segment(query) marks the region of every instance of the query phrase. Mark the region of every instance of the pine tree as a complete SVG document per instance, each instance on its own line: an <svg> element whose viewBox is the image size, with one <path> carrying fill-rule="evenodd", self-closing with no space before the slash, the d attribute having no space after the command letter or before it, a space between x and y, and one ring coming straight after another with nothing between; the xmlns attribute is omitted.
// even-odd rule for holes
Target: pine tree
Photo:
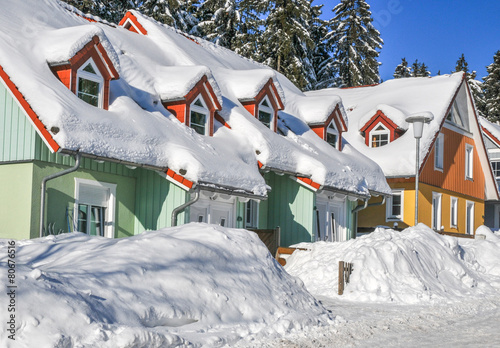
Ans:
<svg viewBox="0 0 500 348"><path fill-rule="evenodd" d="M264 24L264 15L268 10L268 6L267 2L259 0L240 0L238 4L240 16L240 23L238 35L234 42L234 51L239 54L245 57L258 61L261 59L261 48L259 44L263 29L262 28Z"/></svg>
<svg viewBox="0 0 500 348"><path fill-rule="evenodd" d="M311 14L309 1L305 0L268 0L267 3L270 9L268 16L265 21L265 29L261 37L260 43L261 48L262 62L282 73L296 85L300 88L304 88L311 83L309 75L312 69L312 65L308 57L308 50L314 45L307 29Z"/></svg>
<svg viewBox="0 0 500 348"><path fill-rule="evenodd" d="M335 58L339 63L339 73L344 85L349 86L354 86L377 83L380 81L379 70L379 64L377 60L379 53L377 50L382 49L383 41L380 36L380 32L372 26L372 21L370 7L364 0L343 0L332 10L335 14L334 18L329 21L331 31L327 37L328 45L335 48L333 54Z"/></svg>
<svg viewBox="0 0 500 348"><path fill-rule="evenodd" d="M402 62L397 66L393 75L394 79L401 78L411 77L411 69L412 68L408 67L408 63L405 58L402 58Z"/></svg>
<svg viewBox="0 0 500 348"><path fill-rule="evenodd" d="M431 75L430 71L428 71L428 68L425 63L420 63L419 64L418 59L416 59L411 68L411 77L427 77Z"/></svg>
<svg viewBox="0 0 500 348"><path fill-rule="evenodd" d="M197 8L195 5L200 1L197 0L135 0L136 5L142 13L155 19L162 23L167 24L186 33L198 34L195 31L197 27L198 21L194 14Z"/></svg>
<svg viewBox="0 0 500 348"><path fill-rule="evenodd" d="M238 5L236 0L207 0L200 6L198 18L201 18L199 25L203 37L206 39L229 49L235 49L237 40L239 40L240 13L237 7Z"/></svg>
<svg viewBox="0 0 500 348"><path fill-rule="evenodd" d="M126 12L130 7L134 7L134 2L127 0L62 0L65 2L73 6L78 9L84 13L88 13L99 17L110 22L117 23L121 20Z"/></svg>
<svg viewBox="0 0 500 348"><path fill-rule="evenodd" d="M428 65L427 67L425 63L422 63L420 66L419 72L418 72L417 76L422 77L428 77L432 74L431 73L428 69Z"/></svg>
<svg viewBox="0 0 500 348"><path fill-rule="evenodd" d="M497 51L493 58L493 63L487 66L487 70L488 74L484 79L483 77L484 82L483 86L485 99L485 108L487 119L494 122L500 120L500 51Z"/></svg>

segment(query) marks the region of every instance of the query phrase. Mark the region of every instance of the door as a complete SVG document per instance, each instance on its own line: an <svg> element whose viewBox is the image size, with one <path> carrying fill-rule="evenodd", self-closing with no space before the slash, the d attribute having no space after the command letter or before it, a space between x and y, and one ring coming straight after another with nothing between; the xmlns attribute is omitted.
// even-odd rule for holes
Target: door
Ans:
<svg viewBox="0 0 500 348"><path fill-rule="evenodd" d="M235 213L235 203L231 202L215 201L201 198L201 199L190 207L190 222L199 222L218 225L225 227L234 227L234 221L233 217Z"/></svg>
<svg viewBox="0 0 500 348"><path fill-rule="evenodd" d="M327 238L329 234L329 228L327 218L327 203L325 202L317 202L316 219L316 240L320 241L324 241L328 239Z"/></svg>
<svg viewBox="0 0 500 348"><path fill-rule="evenodd" d="M218 225L224 227L234 227L232 224L231 218L232 204L224 203L217 203L212 206L210 217L210 223Z"/></svg>
<svg viewBox="0 0 500 348"><path fill-rule="evenodd" d="M316 232L317 236L317 240L329 241L332 242L345 240L345 231L344 226L345 222L344 213L345 212L344 205L344 201L332 199L325 199L321 197L317 197L316 212L316 226L319 226Z"/></svg>

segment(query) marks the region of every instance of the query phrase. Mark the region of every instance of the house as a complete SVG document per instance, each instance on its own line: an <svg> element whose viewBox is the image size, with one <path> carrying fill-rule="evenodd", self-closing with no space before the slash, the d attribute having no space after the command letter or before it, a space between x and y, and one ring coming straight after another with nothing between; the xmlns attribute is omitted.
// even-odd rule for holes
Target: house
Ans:
<svg viewBox="0 0 500 348"><path fill-rule="evenodd" d="M495 179L491 171L476 112L469 88L462 72L430 78L410 78L390 80L374 86L342 89L331 89L307 93L307 96L322 97L333 95L342 97L350 125L348 131L343 133L345 140L363 154L376 162L382 169L392 190L392 196L384 201L380 198L372 198L366 209L359 212L359 230L369 231L378 225L402 228L414 225L415 211L416 144L411 124L406 123L407 116L418 113L432 113L435 119L425 125L420 144L418 221L430 226L437 231L466 234L473 234L476 228L484 223L485 201L498 200Z"/></svg>
<svg viewBox="0 0 500 348"><path fill-rule="evenodd" d="M485 117L480 117L480 122L483 134L483 138L488 154L491 166L496 182L498 189L500 186L500 127L497 123L489 122ZM494 200L490 200L486 201L485 210L485 225L493 229L500 229L500 201Z"/></svg>
<svg viewBox="0 0 500 348"><path fill-rule="evenodd" d="M381 169L358 152L341 152L340 132L336 148L326 144L301 118L293 107L308 99L285 78L271 69L204 41L190 37L133 11L128 12L118 26L102 22L95 16L90 22L84 14L66 4L53 0L31 1L10 3L0 17L10 32L0 32L0 50L2 139L0 143L0 180L10 185L1 185L2 237L19 239L69 231L78 231L109 237L131 236L146 230L190 222L203 222L241 228L282 228L282 245L319 239L344 240L352 236L357 199L368 200L374 186L387 195L389 190ZM14 23L19 14L32 19L33 34L27 35ZM320 199L339 202L336 207L322 209ZM343 117L342 105L337 102L334 117ZM333 226L328 234L317 226ZM48 14L43 19L34 15L41 12ZM368 176L364 168L373 165ZM18 197L14 203L9 197Z"/></svg>

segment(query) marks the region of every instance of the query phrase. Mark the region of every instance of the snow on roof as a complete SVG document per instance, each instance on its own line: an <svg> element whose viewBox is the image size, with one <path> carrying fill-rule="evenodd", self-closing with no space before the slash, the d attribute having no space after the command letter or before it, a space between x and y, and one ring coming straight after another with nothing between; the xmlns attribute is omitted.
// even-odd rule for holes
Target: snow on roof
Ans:
<svg viewBox="0 0 500 348"><path fill-rule="evenodd" d="M374 109L367 113L364 117L360 118L358 125L358 129L363 128L373 117L379 110L387 117L392 121L401 129L406 131L408 128L408 124L406 120L407 115L403 112L395 107L389 105L383 104L378 104Z"/></svg>
<svg viewBox="0 0 500 348"><path fill-rule="evenodd" d="M172 61L163 53L171 47L161 50L149 39L119 28L115 28L98 23L91 23L61 6L56 0L30 1L4 3L0 18L4 26L0 34L0 64L23 95L48 130L54 126L61 130L52 137L63 149L162 168L168 167L177 172L184 168L187 172L184 176L189 180L196 182L202 181L216 185L233 187L261 196L266 194L267 186L259 172L254 153L243 145L238 139L227 134L221 134L216 138L200 136L190 128L183 126L157 102L159 97L155 87L155 81L145 69L151 63L161 66L172 66ZM60 46L56 41L61 35L63 28L77 27L81 30L88 26L81 36L75 35L77 41L102 30L118 54L121 70L120 79L111 82L109 111L96 108L80 100L55 77L47 63L48 58L54 59L56 54L50 51L45 55L47 45L53 43L63 51L59 58L72 53L80 44L68 47L67 40ZM29 25L29 30L18 23L21 15ZM76 32L70 28L67 32Z"/></svg>
<svg viewBox="0 0 500 348"><path fill-rule="evenodd" d="M95 25L89 24L52 30L46 36L42 37L38 43L39 46L43 48L46 59L49 64L65 63L74 56L87 44L91 41L94 36L98 37L115 68L119 73L119 61L118 56L102 29Z"/></svg>
<svg viewBox="0 0 500 348"><path fill-rule="evenodd" d="M492 136L496 138L491 140L495 141L500 147L500 125L493 123L489 121L485 118L481 116L479 119L481 125L483 129L489 132Z"/></svg>
<svg viewBox="0 0 500 348"><path fill-rule="evenodd" d="M184 176L195 183L200 182L234 188L263 196L268 188L258 169L257 160L268 167L310 178L323 186L366 196L372 188L368 187L363 172L356 172L356 166L348 164L358 161L369 163L369 159L336 151L315 135L300 118L304 116L306 104L313 107L303 93L282 75L260 64L241 57L233 52L200 39L195 42L174 29L146 17L135 11L131 11L147 31L146 36L97 22L91 24L75 11L67 11L68 6L54 0L29 1L6 3L0 16L3 27L0 37L0 64L24 96L47 129L57 127L60 131L52 137L63 149L145 165L187 172ZM97 34L103 41L111 44L120 67L120 79L111 82L109 110L98 109L80 100L57 79L46 62L66 58L80 46L90 34ZM219 113L232 128L219 128L213 137L200 136L193 130L183 125L162 106L160 101L171 93L181 95L203 74L207 75L223 108ZM287 112L286 121L290 129L284 138L264 126L240 104L238 95L252 95L270 75L292 114ZM390 192L384 177L380 175L375 186L382 188L380 192ZM322 104L327 113L338 100L324 98ZM18 24L20 15L29 20L30 31ZM66 31L69 36L58 43L57 38L63 36ZM238 83L238 76L248 78ZM237 70L234 75L228 74L229 70ZM72 45L70 35L75 39Z"/></svg>
<svg viewBox="0 0 500 348"><path fill-rule="evenodd" d="M210 68L221 89L224 101L223 108L219 113L231 126L231 130L220 128L215 135L216 139L220 134L232 133L246 143L256 154L257 159L267 167L307 177L327 188L344 190L359 195L368 195L371 189L378 192L391 193L381 170L374 171L376 177L369 188L363 176L364 172L355 172L363 165L349 167L349 163L357 162L372 162L364 156L353 157L349 154L337 151L316 135L304 122L300 117L299 105L308 98L281 74L271 70L267 67L244 58L231 51L201 39L197 38L196 43L179 34L176 30L133 11L142 26L147 30L149 39L155 42L160 47L168 47L178 64L206 65ZM251 96L259 91L259 86L272 76L278 91L282 91L286 110L278 112L286 124L285 137L278 135L263 125L244 108L238 100L243 95ZM322 105L335 106L340 101L337 97L335 104L323 97ZM244 86L250 82L258 83L256 87ZM234 75L231 70L237 70Z"/></svg>
<svg viewBox="0 0 500 348"><path fill-rule="evenodd" d="M420 156L421 164L430 149L436 134L439 130L454 97L463 80L463 72L429 78L405 78L390 80L375 86L344 89L329 89L307 92L308 96L341 96L349 119L352 126L343 135L350 144L363 154L373 160L381 166L386 176L410 176L415 175L415 141L413 135L413 126L409 124L407 132L399 138L388 144L377 148L371 148L366 146L364 137L360 134L359 130L368 119L368 115L373 116L375 111L382 105L382 111L386 111L394 122L405 127L402 118L416 113L431 112L435 117L429 124L424 126L424 131L420 143Z"/></svg>

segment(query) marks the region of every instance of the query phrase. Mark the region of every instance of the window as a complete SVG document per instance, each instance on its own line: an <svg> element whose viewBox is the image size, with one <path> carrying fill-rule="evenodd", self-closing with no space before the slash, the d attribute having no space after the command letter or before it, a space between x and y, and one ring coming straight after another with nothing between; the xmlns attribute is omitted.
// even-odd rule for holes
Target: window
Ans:
<svg viewBox="0 0 500 348"><path fill-rule="evenodd" d="M435 154L434 163L434 170L443 170L444 147L444 134L440 133L437 138L436 140L435 147L435 151L434 156Z"/></svg>
<svg viewBox="0 0 500 348"><path fill-rule="evenodd" d="M259 121L269 128L273 130L274 111L270 105L269 99L266 96L259 105L258 110L258 117Z"/></svg>
<svg viewBox="0 0 500 348"><path fill-rule="evenodd" d="M209 118L209 111L204 102L200 96L190 105L190 127L194 129L198 133L202 135L208 135L207 121Z"/></svg>
<svg viewBox="0 0 500 348"><path fill-rule="evenodd" d="M467 180L473 180L473 146L469 144L466 144L465 155L466 153L465 164L465 176Z"/></svg>
<svg viewBox="0 0 500 348"><path fill-rule="evenodd" d="M432 228L437 231L442 229L441 228L442 224L441 223L441 202L442 194L433 192L432 195Z"/></svg>
<svg viewBox="0 0 500 348"><path fill-rule="evenodd" d="M334 125L334 124L333 120L327 128L326 139L326 140L328 144L335 148L338 148L338 134L339 134Z"/></svg>
<svg viewBox="0 0 500 348"><path fill-rule="evenodd" d="M75 201L74 224L74 230L92 235L112 238L114 235L114 215L116 191L116 185L89 180L75 178Z"/></svg>
<svg viewBox="0 0 500 348"><path fill-rule="evenodd" d="M371 131L369 135L370 139L370 147L374 147L372 148L379 147L385 145L389 143L389 131L383 124L379 123L379 125Z"/></svg>
<svg viewBox="0 0 500 348"><path fill-rule="evenodd" d="M453 228L457 228L458 220L458 198L454 197L451 197L450 206L450 226Z"/></svg>
<svg viewBox="0 0 500 348"><path fill-rule="evenodd" d="M257 228L258 226L258 202L257 202L253 200L249 200L246 204L246 208L245 225L246 228Z"/></svg>
<svg viewBox="0 0 500 348"><path fill-rule="evenodd" d="M92 59L89 59L77 72L77 96L84 101L93 106L98 107L102 107L102 89L104 85L104 80Z"/></svg>
<svg viewBox="0 0 500 348"><path fill-rule="evenodd" d="M491 161L491 163L493 171L494 176L495 176L498 188L500 189L500 161L498 160L494 161Z"/></svg>
<svg viewBox="0 0 500 348"><path fill-rule="evenodd" d="M468 201L466 203L466 234L471 235L474 233L474 202Z"/></svg>
<svg viewBox="0 0 500 348"><path fill-rule="evenodd" d="M392 190L392 197L387 198L386 207L386 220L390 221L391 220L403 220L403 214L404 210L403 205L403 198L404 190Z"/></svg>
<svg viewBox="0 0 500 348"><path fill-rule="evenodd" d="M452 123L461 128L467 129L468 128L461 115L456 101L455 101L452 106L446 118L446 120Z"/></svg>

